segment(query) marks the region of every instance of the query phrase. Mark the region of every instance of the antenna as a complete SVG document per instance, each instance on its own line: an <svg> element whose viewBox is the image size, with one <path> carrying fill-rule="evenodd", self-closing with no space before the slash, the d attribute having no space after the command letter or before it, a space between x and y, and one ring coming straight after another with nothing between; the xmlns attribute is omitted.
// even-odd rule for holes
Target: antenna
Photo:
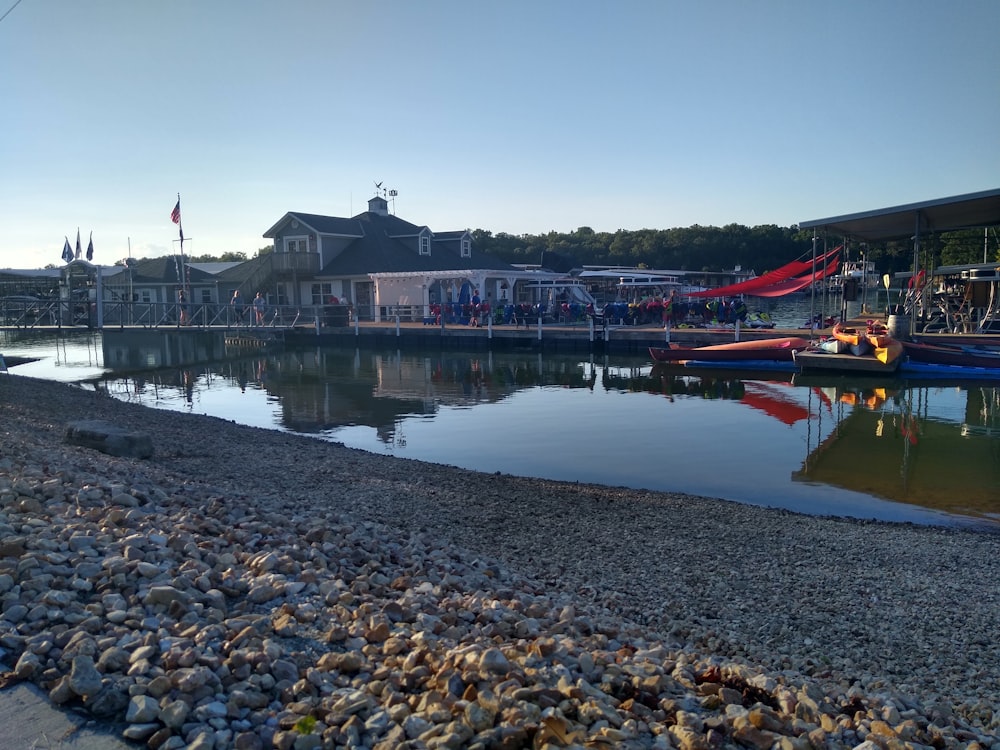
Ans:
<svg viewBox="0 0 1000 750"><path fill-rule="evenodd" d="M392 208L392 213L395 214L394 208L395 198L398 194L398 190L393 189L388 190L388 195L391 200Z"/></svg>

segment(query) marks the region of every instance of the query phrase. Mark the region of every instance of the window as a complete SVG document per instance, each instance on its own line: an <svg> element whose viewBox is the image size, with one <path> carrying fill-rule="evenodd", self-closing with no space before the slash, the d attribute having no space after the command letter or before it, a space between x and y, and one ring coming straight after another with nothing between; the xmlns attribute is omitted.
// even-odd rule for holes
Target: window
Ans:
<svg viewBox="0 0 1000 750"><path fill-rule="evenodd" d="M460 253L461 257L467 258L471 257L471 239L468 237L463 237L461 240L461 246Z"/></svg>
<svg viewBox="0 0 1000 750"><path fill-rule="evenodd" d="M312 305L323 305L333 294L332 287L332 283L313 283L311 286L311 291Z"/></svg>
<svg viewBox="0 0 1000 750"><path fill-rule="evenodd" d="M200 290L201 302L207 304L212 302L212 290L204 288Z"/></svg>
<svg viewBox="0 0 1000 750"><path fill-rule="evenodd" d="M422 234L419 239L419 255L431 255L431 249L430 236L426 234Z"/></svg>
<svg viewBox="0 0 1000 750"><path fill-rule="evenodd" d="M304 253L308 251L307 238L305 237L287 237L285 240L285 251L289 253L294 253L299 252Z"/></svg>

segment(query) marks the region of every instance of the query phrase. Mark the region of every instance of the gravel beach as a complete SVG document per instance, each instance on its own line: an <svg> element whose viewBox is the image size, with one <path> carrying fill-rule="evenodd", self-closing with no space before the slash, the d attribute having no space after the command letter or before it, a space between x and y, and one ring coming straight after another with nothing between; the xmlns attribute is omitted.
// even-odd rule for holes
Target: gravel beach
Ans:
<svg viewBox="0 0 1000 750"><path fill-rule="evenodd" d="M982 531L812 517L700 497L494 475L370 454L314 439L123 403L96 392L12 375L0 375L0 661L9 667L2 683L31 681L62 706L80 706L150 748L709 748L841 748L1000 747L1000 536ZM69 422L96 419L150 436L155 454L147 459L112 456L65 441Z"/></svg>

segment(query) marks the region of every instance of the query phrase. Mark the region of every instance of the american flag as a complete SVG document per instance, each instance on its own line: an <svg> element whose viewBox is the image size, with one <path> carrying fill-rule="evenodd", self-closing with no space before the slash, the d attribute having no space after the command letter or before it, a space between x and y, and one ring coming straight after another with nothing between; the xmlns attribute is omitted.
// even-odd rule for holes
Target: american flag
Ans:
<svg viewBox="0 0 1000 750"><path fill-rule="evenodd" d="M180 223L181 216L180 209L180 203L179 198L176 204L171 213L171 219L173 223L178 224Z"/></svg>

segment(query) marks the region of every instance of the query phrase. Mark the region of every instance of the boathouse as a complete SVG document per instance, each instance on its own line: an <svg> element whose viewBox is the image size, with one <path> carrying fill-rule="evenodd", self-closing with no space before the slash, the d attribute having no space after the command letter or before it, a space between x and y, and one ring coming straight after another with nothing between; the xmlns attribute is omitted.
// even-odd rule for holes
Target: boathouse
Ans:
<svg viewBox="0 0 1000 750"><path fill-rule="evenodd" d="M273 241L274 253L260 259L261 271L249 281L272 289L277 303L291 305L321 305L332 299L351 304L359 317L376 321L397 315L412 321L423 317L431 305L468 302L475 296L492 303L513 302L516 282L539 277L475 249L470 230L435 232L425 225L416 225L390 213L386 198L378 194L369 200L367 211L348 218L289 211L262 235Z"/></svg>

